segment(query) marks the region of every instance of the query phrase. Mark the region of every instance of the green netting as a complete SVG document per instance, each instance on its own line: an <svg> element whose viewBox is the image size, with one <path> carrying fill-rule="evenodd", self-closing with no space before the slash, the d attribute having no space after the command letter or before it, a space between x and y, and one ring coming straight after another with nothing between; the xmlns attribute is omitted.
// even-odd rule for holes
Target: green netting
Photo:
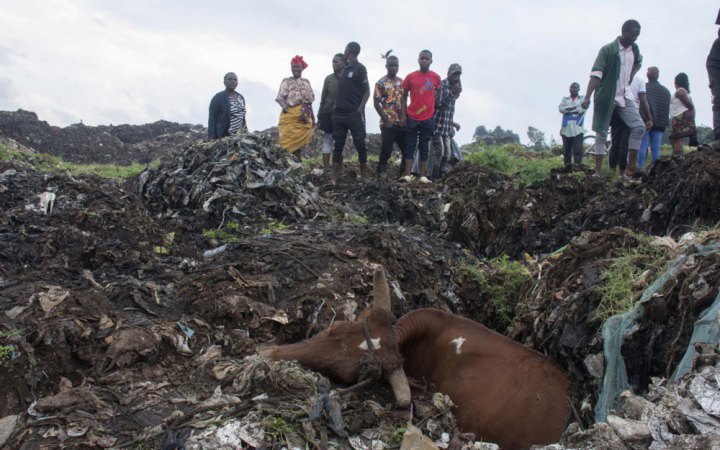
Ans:
<svg viewBox="0 0 720 450"><path fill-rule="evenodd" d="M667 281L675 277L690 256L700 257L720 252L720 243L714 243L704 246L700 245L696 246L697 251L681 255L668 264L666 271L644 291L640 299L631 310L623 314L612 316L603 324L602 333L604 344L604 353L606 364L603 382L595 410L595 418L597 422L606 422L608 413L619 405L619 398L622 391L630 388L627 376L626 367L621 354L621 349L625 338L637 330L636 320L644 316L645 312L645 304L654 294L662 289ZM720 339L720 293L711 307L704 311L695 325L694 331L686 353L676 369L672 379L676 380L689 371L694 357L693 347L696 342L703 342L717 344Z"/></svg>

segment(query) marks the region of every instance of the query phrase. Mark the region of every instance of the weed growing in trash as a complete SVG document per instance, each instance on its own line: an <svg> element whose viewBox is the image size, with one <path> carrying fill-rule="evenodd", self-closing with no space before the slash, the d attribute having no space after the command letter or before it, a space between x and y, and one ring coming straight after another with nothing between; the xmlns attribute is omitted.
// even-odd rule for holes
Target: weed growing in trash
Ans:
<svg viewBox="0 0 720 450"><path fill-rule="evenodd" d="M288 225L281 222L271 221L260 231L260 236L269 236L280 232L288 228Z"/></svg>
<svg viewBox="0 0 720 450"><path fill-rule="evenodd" d="M469 151L465 160L471 163L481 165L514 178L515 187L532 187L548 179L552 169L562 167L562 160L558 157L551 154L532 152L517 144L508 144L498 147L488 147L476 143L466 147Z"/></svg>
<svg viewBox="0 0 720 450"><path fill-rule="evenodd" d="M636 234L638 241L638 247L622 249L612 260L611 264L600 273L604 283L598 289L601 299L595 315L602 323L610 317L628 311L636 302L639 291L653 281L652 275L658 272L672 258L672 252L668 247L654 246L650 245L650 238Z"/></svg>
<svg viewBox="0 0 720 450"><path fill-rule="evenodd" d="M14 348L9 345L0 345L0 367L4 367L8 366L11 360L12 356L14 352Z"/></svg>
<svg viewBox="0 0 720 450"><path fill-rule="evenodd" d="M521 297L520 291L524 283L532 278L528 269L521 262L510 260L506 254L496 258L485 260L478 264L465 265L464 270L473 275L478 284L480 289L487 297L492 309L503 327L507 327L513 322L517 303Z"/></svg>
<svg viewBox="0 0 720 450"><path fill-rule="evenodd" d="M286 435L290 433L297 433L282 417L267 416L264 421L264 429L266 434L266 438L268 438L274 443L281 443L285 444L287 441Z"/></svg>

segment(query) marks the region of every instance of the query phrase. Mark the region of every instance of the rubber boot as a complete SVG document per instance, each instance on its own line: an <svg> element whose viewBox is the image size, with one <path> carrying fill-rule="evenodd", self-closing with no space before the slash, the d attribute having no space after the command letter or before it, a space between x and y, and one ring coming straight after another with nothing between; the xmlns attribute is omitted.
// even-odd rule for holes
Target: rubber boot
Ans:
<svg viewBox="0 0 720 450"><path fill-rule="evenodd" d="M369 173L368 172L368 167L367 162L363 163L360 163L360 171L361 179L362 181L366 181L368 178Z"/></svg>
<svg viewBox="0 0 720 450"><path fill-rule="evenodd" d="M342 169L342 162L333 162L332 166L331 179L332 184L336 184L338 179L339 179Z"/></svg>
<svg viewBox="0 0 720 450"><path fill-rule="evenodd" d="M327 170L328 169L330 169L330 158L331 154L329 153L323 153L322 156L323 164L323 168Z"/></svg>

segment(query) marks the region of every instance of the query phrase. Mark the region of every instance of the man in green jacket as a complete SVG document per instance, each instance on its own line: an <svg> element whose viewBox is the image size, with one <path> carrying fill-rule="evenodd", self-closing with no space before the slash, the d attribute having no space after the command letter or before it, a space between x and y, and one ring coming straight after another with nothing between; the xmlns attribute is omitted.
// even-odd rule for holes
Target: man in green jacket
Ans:
<svg viewBox="0 0 720 450"><path fill-rule="evenodd" d="M629 87L631 81L641 66L642 57L635 42L640 34L640 24L635 20L627 20L622 27L622 33L617 39L601 48L593 66L582 107L587 110L594 92L594 109L592 129L596 132L596 141L591 153L595 154L595 175L600 176L603 158L607 152L605 145L609 125L614 111L617 111L618 115L630 129L630 135L628 147L628 161L627 174L631 176L635 173L637 166L637 154L645 129L652 126L652 122L644 123Z"/></svg>

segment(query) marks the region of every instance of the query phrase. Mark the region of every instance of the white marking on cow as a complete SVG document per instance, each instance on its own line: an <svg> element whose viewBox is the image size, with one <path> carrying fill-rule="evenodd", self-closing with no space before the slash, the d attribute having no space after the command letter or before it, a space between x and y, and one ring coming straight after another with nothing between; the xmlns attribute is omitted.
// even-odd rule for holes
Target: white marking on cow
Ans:
<svg viewBox="0 0 720 450"><path fill-rule="evenodd" d="M455 350L456 354L460 355L461 353L461 348L466 339L462 337L458 337L450 341L450 343L455 345Z"/></svg>
<svg viewBox="0 0 720 450"><path fill-rule="evenodd" d="M372 345L375 350L379 350L381 347L381 340L382 339L378 338L371 339ZM360 349L364 350L368 350L367 340L363 340L361 344L359 346Z"/></svg>

